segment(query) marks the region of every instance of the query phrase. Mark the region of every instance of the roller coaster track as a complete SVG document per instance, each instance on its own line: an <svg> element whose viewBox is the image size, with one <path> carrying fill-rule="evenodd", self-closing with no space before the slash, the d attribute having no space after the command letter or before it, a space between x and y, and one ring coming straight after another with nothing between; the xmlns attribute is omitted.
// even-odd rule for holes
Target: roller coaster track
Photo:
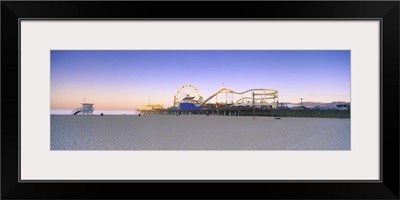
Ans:
<svg viewBox="0 0 400 200"><path fill-rule="evenodd" d="M224 87L222 87L222 88L209 97L200 104L200 106L204 105L205 104L214 97L220 93L225 92L231 93L234 94L243 94L254 91L260 91L265 92L263 93L255 93L255 95L260 95L271 96L263 99L270 99L277 98L277 95L278 91L273 89L260 89L262 88L254 89L250 89L243 92L237 92L228 88ZM265 93L266 92L270 92L269 93ZM241 100L245 98L240 99Z"/></svg>
<svg viewBox="0 0 400 200"><path fill-rule="evenodd" d="M252 100L252 98L250 97L245 97L241 98L234 103L238 103L243 100L247 99ZM258 100L269 99L273 99L277 97L266 97L264 98L256 98L253 100Z"/></svg>

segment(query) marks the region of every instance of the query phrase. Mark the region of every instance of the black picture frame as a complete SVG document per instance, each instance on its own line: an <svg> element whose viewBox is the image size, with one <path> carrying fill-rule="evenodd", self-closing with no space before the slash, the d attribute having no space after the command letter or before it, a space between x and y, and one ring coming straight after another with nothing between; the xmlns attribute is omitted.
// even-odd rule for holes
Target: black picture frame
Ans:
<svg viewBox="0 0 400 200"><path fill-rule="evenodd" d="M194 2L177 1L173 2L161 1L149 1L145 2L133 1L59 1L1 1L1 97L1 199L151 199L201 199L205 198L250 199L256 198L269 199L399 199L399 60L399 1L280 1L256 1L248 2L234 1L230 2L224 1L214 2L210 1ZM377 182L361 181L356 182L336 181L332 182L302 181L295 182L279 181L270 182L264 181L173 181L111 182L81 181L39 182L19 182L19 156L20 108L19 49L19 19L173 19L192 20L201 19L205 20L222 19L279 19L334 19L338 20L357 19L381 19L381 120L381 170L382 180Z"/></svg>

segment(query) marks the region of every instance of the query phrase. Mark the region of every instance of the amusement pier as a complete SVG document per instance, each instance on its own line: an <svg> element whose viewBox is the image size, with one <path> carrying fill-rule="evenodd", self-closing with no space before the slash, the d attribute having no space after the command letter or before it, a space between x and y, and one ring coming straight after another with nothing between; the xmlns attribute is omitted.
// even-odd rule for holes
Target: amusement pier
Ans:
<svg viewBox="0 0 400 200"><path fill-rule="evenodd" d="M207 98L204 99L200 94L199 88L192 84L184 84L179 87L173 99L174 101L172 107L166 108L159 104L151 104L145 105L138 109L137 111L142 114L189 115L213 115L236 116L263 116L286 117L318 117L341 118L350 118L350 104L339 104L332 108L318 107L307 107L302 105L296 106L291 106L286 103L278 103L278 90L266 88L249 89L244 91L237 91L224 87L223 87ZM220 99L226 100L224 102L218 101L218 96Z"/></svg>

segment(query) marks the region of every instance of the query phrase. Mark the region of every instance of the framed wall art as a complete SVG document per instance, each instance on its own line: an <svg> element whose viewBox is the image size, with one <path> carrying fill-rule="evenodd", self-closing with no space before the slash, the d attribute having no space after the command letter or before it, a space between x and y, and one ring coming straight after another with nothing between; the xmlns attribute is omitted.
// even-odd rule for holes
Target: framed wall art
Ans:
<svg viewBox="0 0 400 200"><path fill-rule="evenodd" d="M2 199L44 198L61 199L104 198L274 198L288 199L307 198L352 198L399 199L399 138L398 134L399 100L399 3L395 1L375 1L335 2L330 1L280 2L268 1L246 2L141 2L133 1L111 2L101 1L79 2L22 2L2 1L2 9L2 143ZM146 193L150 188L169 192ZM176 186L190 195L173 190ZM268 188L266 192L257 188Z"/></svg>

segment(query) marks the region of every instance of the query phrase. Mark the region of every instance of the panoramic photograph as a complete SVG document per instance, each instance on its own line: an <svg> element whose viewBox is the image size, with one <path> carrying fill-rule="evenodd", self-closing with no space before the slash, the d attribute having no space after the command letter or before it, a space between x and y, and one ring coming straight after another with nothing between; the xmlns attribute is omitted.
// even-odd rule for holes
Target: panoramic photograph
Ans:
<svg viewBox="0 0 400 200"><path fill-rule="evenodd" d="M233 150L238 151L259 150L351 150L350 114L351 106L350 88L351 50L346 50L51 50L50 81L50 150L171 150Z"/></svg>

